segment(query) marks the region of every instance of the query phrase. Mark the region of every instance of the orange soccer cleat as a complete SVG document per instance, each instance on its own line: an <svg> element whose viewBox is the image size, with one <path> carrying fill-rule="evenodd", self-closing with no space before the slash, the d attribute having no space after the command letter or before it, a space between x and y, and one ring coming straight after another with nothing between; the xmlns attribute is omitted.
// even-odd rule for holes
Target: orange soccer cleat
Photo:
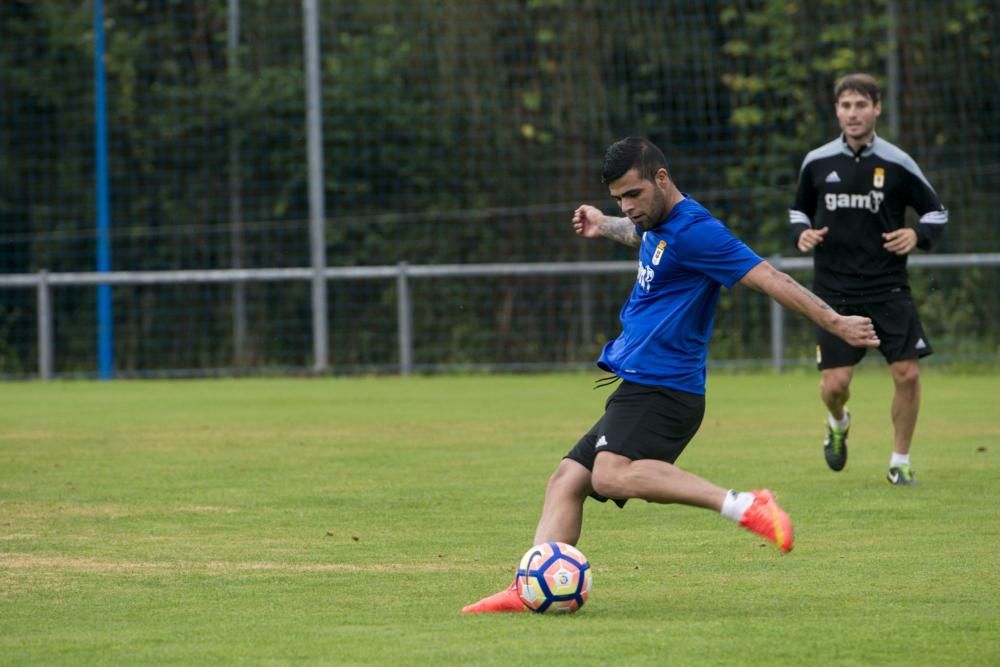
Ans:
<svg viewBox="0 0 1000 667"><path fill-rule="evenodd" d="M516 589L516 580L509 587L499 592L489 596L475 603L463 607L462 613L518 613L526 611L526 607L520 598Z"/></svg>
<svg viewBox="0 0 1000 667"><path fill-rule="evenodd" d="M755 499L749 508L745 512L740 525L774 543L780 551L786 553L793 549L793 532L791 520L787 514L777 503L773 494L769 489L751 491Z"/></svg>

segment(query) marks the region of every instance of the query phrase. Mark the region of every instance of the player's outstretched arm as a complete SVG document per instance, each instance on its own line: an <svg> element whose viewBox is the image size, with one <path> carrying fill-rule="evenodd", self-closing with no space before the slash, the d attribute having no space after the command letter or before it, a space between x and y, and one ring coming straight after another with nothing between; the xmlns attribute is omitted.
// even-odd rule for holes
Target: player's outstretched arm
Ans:
<svg viewBox="0 0 1000 667"><path fill-rule="evenodd" d="M767 294L787 309L805 316L823 328L843 339L852 346L871 348L878 347L880 343L871 320L866 317L840 315L825 302L787 274L776 269L766 261L762 261L745 275L740 282L748 287Z"/></svg>
<svg viewBox="0 0 1000 667"><path fill-rule="evenodd" d="M635 226L627 217L621 218L608 217L595 207L588 205L581 205L574 213L572 220L575 233L585 238L595 238L604 237L624 244L631 247L638 248L641 244L641 238L636 231Z"/></svg>

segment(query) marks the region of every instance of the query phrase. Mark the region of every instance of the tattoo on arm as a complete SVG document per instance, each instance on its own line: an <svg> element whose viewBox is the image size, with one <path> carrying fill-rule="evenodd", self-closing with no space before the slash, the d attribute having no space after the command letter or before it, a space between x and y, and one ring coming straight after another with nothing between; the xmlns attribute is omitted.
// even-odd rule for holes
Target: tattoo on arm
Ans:
<svg viewBox="0 0 1000 667"><path fill-rule="evenodd" d="M621 243L628 246L638 248L641 244L641 236L636 232L634 224L626 217L624 218L605 218L600 227L601 234L607 238Z"/></svg>
<svg viewBox="0 0 1000 667"><path fill-rule="evenodd" d="M822 310L831 310L829 305L800 283L786 274L784 277L785 282L792 285L805 295L806 297Z"/></svg>
<svg viewBox="0 0 1000 667"><path fill-rule="evenodd" d="M789 310L804 316L826 330L836 333L834 327L839 317L836 312L827 302L787 274L776 269L764 260L753 268L744 278L743 284L764 293Z"/></svg>

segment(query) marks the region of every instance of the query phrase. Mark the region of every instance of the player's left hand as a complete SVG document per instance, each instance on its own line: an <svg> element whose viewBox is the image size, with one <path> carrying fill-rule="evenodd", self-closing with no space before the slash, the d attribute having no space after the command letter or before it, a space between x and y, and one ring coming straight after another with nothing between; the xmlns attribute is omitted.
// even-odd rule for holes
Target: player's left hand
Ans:
<svg viewBox="0 0 1000 667"><path fill-rule="evenodd" d="M883 247L890 252L899 255L904 255L909 253L916 247L917 241L917 235L915 230L911 228L901 228L891 232L887 232L882 234L884 241Z"/></svg>
<svg viewBox="0 0 1000 667"><path fill-rule="evenodd" d="M835 333L853 347L876 348L880 345L880 341L870 318L861 316L841 316L837 323Z"/></svg>

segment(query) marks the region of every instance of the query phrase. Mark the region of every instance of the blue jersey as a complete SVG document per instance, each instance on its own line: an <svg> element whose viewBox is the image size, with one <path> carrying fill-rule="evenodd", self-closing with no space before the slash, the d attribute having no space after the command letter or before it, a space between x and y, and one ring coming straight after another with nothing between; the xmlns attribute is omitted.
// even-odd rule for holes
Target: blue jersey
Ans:
<svg viewBox="0 0 1000 667"><path fill-rule="evenodd" d="M686 196L684 200L676 205L661 224L643 234L640 248L637 281L620 314L622 333L606 344L598 361L598 366L625 379L641 384L661 386L696 394L705 394L707 352L722 284L729 288L763 260L696 201Z"/></svg>

